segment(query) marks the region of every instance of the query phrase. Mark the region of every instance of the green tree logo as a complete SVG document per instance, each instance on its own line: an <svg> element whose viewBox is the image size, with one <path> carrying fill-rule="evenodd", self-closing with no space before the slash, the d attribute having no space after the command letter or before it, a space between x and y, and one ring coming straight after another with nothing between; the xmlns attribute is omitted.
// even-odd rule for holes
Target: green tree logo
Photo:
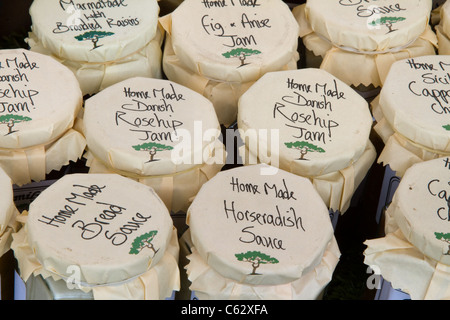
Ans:
<svg viewBox="0 0 450 320"><path fill-rule="evenodd" d="M444 125L443 128L448 131L450 131L450 124L446 125Z"/></svg>
<svg viewBox="0 0 450 320"><path fill-rule="evenodd" d="M245 253L235 254L235 258L236 257L238 261L247 262L252 264L252 271L249 275L258 275L258 273L256 273L257 268L262 264L276 264L280 262L275 258L269 256L269 255L262 253L258 251L248 251Z"/></svg>
<svg viewBox="0 0 450 320"><path fill-rule="evenodd" d="M300 151L300 156L301 157L296 160L308 160L304 158L307 153L312 152L316 152L323 153L326 151L325 150L313 144L309 143L305 141L297 141L295 142L291 142L285 143L286 147L290 149L295 149Z"/></svg>
<svg viewBox="0 0 450 320"><path fill-rule="evenodd" d="M4 115L0 116L0 124L6 124L8 128L8 132L5 136L18 131L19 130L13 130L14 124L22 122L31 121L32 119L28 117L19 115L9 114Z"/></svg>
<svg viewBox="0 0 450 320"><path fill-rule="evenodd" d="M443 233L435 232L435 235L436 239L440 240L448 244L449 246L449 247L445 255L450 255L450 237L450 233Z"/></svg>
<svg viewBox="0 0 450 320"><path fill-rule="evenodd" d="M223 53L222 55L226 58L238 57L241 63L239 67L238 68L243 66L249 63L245 63L245 61L246 57L259 54L261 53L259 50L255 50L247 48L237 48L230 51Z"/></svg>
<svg viewBox="0 0 450 320"><path fill-rule="evenodd" d="M397 29L392 29L394 23L396 23L407 19L403 17L384 17L377 19L370 22L369 21L369 25L374 26L379 26L384 25L388 28L388 32L386 33L390 33L399 30Z"/></svg>
<svg viewBox="0 0 450 320"><path fill-rule="evenodd" d="M99 38L100 39L109 36L114 35L114 33L112 32L98 31L90 31L83 34L73 37L77 40L80 41L84 41L88 40L92 41L93 47L91 50L97 49L103 45L98 45Z"/></svg>
<svg viewBox="0 0 450 320"><path fill-rule="evenodd" d="M154 159L154 157L158 151L171 150L173 149L173 147L162 144L151 142L147 143L133 146L133 148L137 151L148 151L150 156L150 160L146 162L149 162L158 161L158 159Z"/></svg>
<svg viewBox="0 0 450 320"><path fill-rule="evenodd" d="M159 249L157 250L156 251L152 243L153 240L157 234L157 232L158 231L154 230L147 233L145 233L140 236L136 237L132 243L131 248L129 252L129 254L134 254L136 255L140 253L144 248L148 248L152 250L155 256Z"/></svg>

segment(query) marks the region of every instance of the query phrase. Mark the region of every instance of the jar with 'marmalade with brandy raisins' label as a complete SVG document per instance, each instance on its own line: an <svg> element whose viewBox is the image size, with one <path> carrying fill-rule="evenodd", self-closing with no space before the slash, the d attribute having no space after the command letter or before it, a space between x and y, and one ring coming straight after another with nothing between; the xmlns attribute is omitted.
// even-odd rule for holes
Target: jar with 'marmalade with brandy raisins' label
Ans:
<svg viewBox="0 0 450 320"><path fill-rule="evenodd" d="M309 0L304 4L296 7L292 10L300 25L300 35L303 44L306 48L306 65L310 67L319 67L331 73L355 89L366 98L373 98L379 91L383 85L386 76L392 63L403 58L435 54L437 46L437 39L429 24L432 0L398 0L394 2L389 0L354 1L348 0L335 1L331 0Z"/></svg>

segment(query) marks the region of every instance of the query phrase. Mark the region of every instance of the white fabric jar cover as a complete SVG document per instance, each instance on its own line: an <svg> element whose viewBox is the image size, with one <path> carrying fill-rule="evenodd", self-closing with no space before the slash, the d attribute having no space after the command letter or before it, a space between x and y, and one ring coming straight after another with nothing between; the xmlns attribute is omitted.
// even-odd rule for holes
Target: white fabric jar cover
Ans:
<svg viewBox="0 0 450 320"><path fill-rule="evenodd" d="M30 14L32 21L31 31L27 40L31 50L51 56L68 67L77 76L83 95L93 95L108 86L134 76L162 78L162 69L161 65L162 53L161 45L164 38L164 31L158 24L159 8L157 0L129 0L109 2L88 3L78 0L67 2L57 2L50 0L38 0L33 2L30 8Z"/></svg>
<svg viewBox="0 0 450 320"><path fill-rule="evenodd" d="M0 112L0 123L5 124L0 146L0 165L16 184L20 186L35 181L45 180L46 174L54 170L59 170L65 165L80 158L86 145L85 137L76 129L76 118L82 107L83 100L81 91L77 80L70 70L50 57L24 49L0 50L1 79L0 91L3 99Z"/></svg>

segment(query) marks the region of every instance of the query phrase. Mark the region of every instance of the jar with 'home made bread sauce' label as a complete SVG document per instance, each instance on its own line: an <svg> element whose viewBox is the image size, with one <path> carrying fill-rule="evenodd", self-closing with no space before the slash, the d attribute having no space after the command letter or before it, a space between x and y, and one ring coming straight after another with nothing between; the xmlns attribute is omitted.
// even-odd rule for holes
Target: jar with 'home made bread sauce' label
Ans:
<svg viewBox="0 0 450 320"><path fill-rule="evenodd" d="M0 50L0 165L10 177L15 185L21 186L33 182L45 180L47 174L54 170L59 171L64 166L69 165L71 161L76 162L81 156L86 145L84 137L76 128L76 118L82 107L83 100L77 79L70 70L52 58L45 55L22 49Z"/></svg>
<svg viewBox="0 0 450 320"><path fill-rule="evenodd" d="M236 121L238 99L251 84L267 72L288 69L296 69L299 58L298 49L298 25L286 3L280 0L250 1L235 1L231 0L217 1L185 0L170 14L159 19L167 33L163 57L163 70L168 79L186 86L200 93L212 101L221 124L228 127Z"/></svg>
<svg viewBox="0 0 450 320"><path fill-rule="evenodd" d="M268 73L259 79L240 99L238 113L238 131L244 146L239 149L243 164L266 163L292 173L310 179L330 210L342 214L346 212L357 187L361 184L376 157L375 149L369 138L373 122L367 102L345 83L321 69L308 68L304 69L274 72Z"/></svg>
<svg viewBox="0 0 450 320"><path fill-rule="evenodd" d="M335 239L327 208L309 180L274 167L262 165L244 166L222 171L204 185L190 207L187 216L188 231L180 240L180 262L186 258L187 283L194 299L206 300L213 299L257 300L256 299L308 300L321 299L324 287L329 283L340 256L340 252ZM188 253L187 257L183 257L183 251Z"/></svg>
<svg viewBox="0 0 450 320"><path fill-rule="evenodd" d="M355 89L366 98L373 98L383 85L386 76L392 63L398 60L418 56L435 54L437 46L437 37L428 24L432 5L432 0L398 0L394 2L389 0L352 1L348 0L335 1L331 0L309 0L304 4L296 7L292 10L300 25L300 36L307 52L306 57L306 65L310 67L319 67L331 73Z"/></svg>
<svg viewBox="0 0 450 320"><path fill-rule="evenodd" d="M90 173L115 172L151 186L157 193L171 212L186 211L192 199L203 183L220 171L225 162L225 152L221 137L220 125L211 102L200 94L188 88L168 80L144 78L132 78L109 87L85 101L83 127L87 142L86 163Z"/></svg>
<svg viewBox="0 0 450 320"><path fill-rule="evenodd" d="M378 272L391 283L393 288L398 289L409 295L412 300L448 300L450 296L450 259L449 240L450 236L449 217L449 205L448 201L450 158L443 157L414 164L406 170L395 192L392 202L386 210L385 236L377 239L371 239L366 241L367 248L364 252L365 258L365 263Z"/></svg>
<svg viewBox="0 0 450 320"><path fill-rule="evenodd" d="M10 247L12 240L12 233L17 232L19 228L19 225L16 219L19 213L13 201L13 191L12 182L9 176L0 168L0 300L12 300L13 296L14 270L14 260Z"/></svg>
<svg viewBox="0 0 450 320"><path fill-rule="evenodd" d="M177 234L168 210L152 188L116 174L69 174L61 178L41 193L31 204L22 228L19 232L13 234L12 248L18 263L20 275L27 285L27 299L80 299L111 300L115 299L152 300L171 298L174 291L179 290L178 250Z"/></svg>
<svg viewBox="0 0 450 320"><path fill-rule="evenodd" d="M164 31L158 24L159 8L157 0L138 0L100 1L88 2L80 0L63 1L45 0L34 0L30 8L30 14L32 22L31 29L27 40L31 50L43 53L51 56L65 65L75 74L79 82L83 95L92 95L108 86L134 76L162 78L161 60L162 56L162 44L164 37Z"/></svg>

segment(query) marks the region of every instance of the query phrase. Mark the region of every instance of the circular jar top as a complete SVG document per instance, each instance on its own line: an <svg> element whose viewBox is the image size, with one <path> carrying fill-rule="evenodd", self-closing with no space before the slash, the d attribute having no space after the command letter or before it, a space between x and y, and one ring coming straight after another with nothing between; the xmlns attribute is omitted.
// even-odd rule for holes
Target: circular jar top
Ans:
<svg viewBox="0 0 450 320"><path fill-rule="evenodd" d="M30 205L27 223L28 241L38 260L44 268L65 278L70 277L76 267L81 281L93 285L118 283L140 275L156 264L163 256L173 230L173 224L168 210L152 188L128 178L113 174L71 174L63 177L43 191Z"/></svg>
<svg viewBox="0 0 450 320"><path fill-rule="evenodd" d="M77 80L71 71L51 57L22 49L0 50L0 148L25 148L53 142L73 126L75 118L82 106L82 94Z"/></svg>
<svg viewBox="0 0 450 320"><path fill-rule="evenodd" d="M167 80L138 77L126 80L105 89L94 96L86 100L83 122L87 145L90 151L109 168L142 176L171 174L190 169L205 163L221 133L216 113L211 102L200 94L179 84Z"/></svg>

